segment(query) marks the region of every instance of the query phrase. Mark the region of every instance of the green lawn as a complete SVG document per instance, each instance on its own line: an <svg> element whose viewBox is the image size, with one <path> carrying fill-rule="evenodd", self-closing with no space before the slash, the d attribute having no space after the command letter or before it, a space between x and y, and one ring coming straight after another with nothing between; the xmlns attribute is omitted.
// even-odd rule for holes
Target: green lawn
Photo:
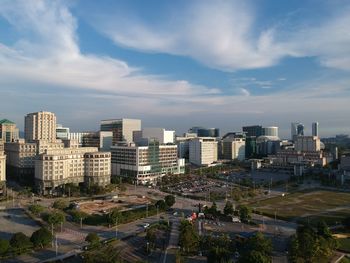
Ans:
<svg viewBox="0 0 350 263"><path fill-rule="evenodd" d="M322 219L330 224L334 224L335 222L339 222L345 217L350 215L350 193L321 190L316 190L309 192L299 192L288 194L284 197L280 196L255 203L250 205L259 211L270 215L274 215L275 211L279 217L289 220L314 222Z"/></svg>
<svg viewBox="0 0 350 263"><path fill-rule="evenodd" d="M339 262L342 263L350 263L350 258L346 257L343 257L341 261Z"/></svg>

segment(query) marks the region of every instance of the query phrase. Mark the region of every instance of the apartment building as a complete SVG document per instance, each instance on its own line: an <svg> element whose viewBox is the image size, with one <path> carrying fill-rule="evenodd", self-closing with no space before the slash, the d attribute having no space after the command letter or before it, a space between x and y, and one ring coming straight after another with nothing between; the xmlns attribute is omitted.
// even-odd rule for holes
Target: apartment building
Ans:
<svg viewBox="0 0 350 263"><path fill-rule="evenodd" d="M25 118L25 140L28 142L33 142L39 140L45 140L51 142L56 141L56 117L54 113L42 111L38 112L27 114Z"/></svg>
<svg viewBox="0 0 350 263"><path fill-rule="evenodd" d="M100 127L100 131L107 132L112 132L113 134L112 144L114 145L118 143L119 142L125 142L130 143L134 141L134 132L141 131L141 120L137 119L128 119L122 118L124 119L116 119L102 120L101 123Z"/></svg>
<svg viewBox="0 0 350 263"><path fill-rule="evenodd" d="M17 128L15 123L9 120L5 119L1 120L0 121L0 141L1 139L4 143L9 142L11 142L16 140L19 139L19 129Z"/></svg>

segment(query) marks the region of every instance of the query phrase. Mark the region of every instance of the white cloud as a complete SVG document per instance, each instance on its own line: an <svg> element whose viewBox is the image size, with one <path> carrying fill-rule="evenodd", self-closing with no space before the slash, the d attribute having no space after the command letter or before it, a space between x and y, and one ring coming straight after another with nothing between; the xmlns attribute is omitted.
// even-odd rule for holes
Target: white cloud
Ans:
<svg viewBox="0 0 350 263"><path fill-rule="evenodd" d="M317 57L323 66L350 70L350 36L348 27L350 23L349 6L341 6L342 11L324 18L320 25L299 27L283 28L283 23L272 26L263 30L258 29L259 22L253 8L247 4L251 1L220 1L191 1L186 4L184 11L175 10L177 15L169 13L158 20L156 25L150 24L138 17L132 16L128 13L120 13L116 15L90 18L92 24L100 31L113 40L116 44L143 51L165 53L190 57L210 67L228 71L269 67L277 64L283 57Z"/></svg>

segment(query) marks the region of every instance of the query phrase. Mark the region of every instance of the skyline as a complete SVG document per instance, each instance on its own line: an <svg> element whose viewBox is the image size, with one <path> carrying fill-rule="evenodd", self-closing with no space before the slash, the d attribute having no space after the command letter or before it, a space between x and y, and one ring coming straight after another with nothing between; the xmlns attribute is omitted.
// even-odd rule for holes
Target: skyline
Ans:
<svg viewBox="0 0 350 263"><path fill-rule="evenodd" d="M257 1L247 1L243 4L239 1L179 1L175 2L165 1L104 1L98 4L94 1L4 1L0 7L0 118L12 119L22 131L24 117L26 113L44 110L55 112L59 122L75 131L96 130L101 119L112 118L137 118L142 120L144 127L156 126L183 132L193 126L218 127L222 131L237 131L247 125L279 126L281 137L289 137L291 122L300 121L306 126L306 134L311 134L311 123L317 120L320 124L320 136L325 137L342 133L349 134L348 125L349 106L350 35L346 25L350 23L350 3L346 1L294 1L290 3L269 0Z"/></svg>

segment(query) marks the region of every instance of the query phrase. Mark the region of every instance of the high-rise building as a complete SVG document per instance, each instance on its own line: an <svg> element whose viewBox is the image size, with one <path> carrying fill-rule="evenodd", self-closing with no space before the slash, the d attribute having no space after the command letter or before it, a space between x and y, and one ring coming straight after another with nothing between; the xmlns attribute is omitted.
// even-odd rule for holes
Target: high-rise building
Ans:
<svg viewBox="0 0 350 263"><path fill-rule="evenodd" d="M6 155L4 153L4 145L1 139L0 141L0 192L2 192L2 190L1 190L3 185L6 180Z"/></svg>
<svg viewBox="0 0 350 263"><path fill-rule="evenodd" d="M4 120L0 120L0 141L1 139L4 143L9 142L11 142L16 140L19 139L19 129L17 128L15 123L7 119L2 119Z"/></svg>
<svg viewBox="0 0 350 263"><path fill-rule="evenodd" d="M142 131L142 138L154 138L158 140L160 144L165 144L174 143L174 141L175 131L172 131L166 130L162 128L143 128Z"/></svg>
<svg viewBox="0 0 350 263"><path fill-rule="evenodd" d="M245 158L250 159L255 157L257 153L257 143L256 138L257 137L253 136L246 137L245 148Z"/></svg>
<svg viewBox="0 0 350 263"><path fill-rule="evenodd" d="M304 125L302 123L298 122L295 122L291 123L291 138L294 142L295 139L295 136L304 136Z"/></svg>
<svg viewBox="0 0 350 263"><path fill-rule="evenodd" d="M193 133L197 134L198 137L219 137L220 135L220 130L217 128L211 128L195 127L191 127L193 128L189 129L189 133Z"/></svg>
<svg viewBox="0 0 350 263"><path fill-rule="evenodd" d="M113 132L113 137L112 142L113 146L119 142L125 142L129 143L134 141L134 132L139 131L141 131L141 120L137 119L126 119L122 118L124 119L117 119L103 120L101 121L100 130L103 131L108 131Z"/></svg>
<svg viewBox="0 0 350 263"><path fill-rule="evenodd" d="M297 136L295 142L295 151L306 152L319 152L321 149L321 145L320 140L318 137L314 136Z"/></svg>
<svg viewBox="0 0 350 263"><path fill-rule="evenodd" d="M312 136L320 137L319 136L319 123L317 122L313 122L312 125Z"/></svg>
<svg viewBox="0 0 350 263"><path fill-rule="evenodd" d="M271 136L278 137L278 127L274 126L269 126L271 127L267 127L263 128L263 133L264 133L263 135L267 136Z"/></svg>
<svg viewBox="0 0 350 263"><path fill-rule="evenodd" d="M56 117L54 113L42 111L28 114L25 118L25 138L27 142L34 142L38 140L44 140L52 142L56 141Z"/></svg>
<svg viewBox="0 0 350 263"><path fill-rule="evenodd" d="M228 136L222 140L223 150L223 158L225 159L232 160L236 160L243 161L245 158L245 138L238 138L234 136Z"/></svg>
<svg viewBox="0 0 350 263"><path fill-rule="evenodd" d="M243 132L245 133L247 137L253 136L258 137L263 135L263 130L262 126L258 125L253 125L255 126L246 126L242 127Z"/></svg>
<svg viewBox="0 0 350 263"><path fill-rule="evenodd" d="M56 138L59 139L71 139L69 138L70 130L68 127L63 127L61 124L57 124L56 127Z"/></svg>
<svg viewBox="0 0 350 263"><path fill-rule="evenodd" d="M196 165L201 166L206 166L210 165L218 160L218 143L215 138L209 137L198 137L191 140L190 139L189 146L189 162Z"/></svg>
<svg viewBox="0 0 350 263"><path fill-rule="evenodd" d="M185 171L185 160L177 157L177 145L162 145L156 140L149 140L148 145L142 146L137 145L134 143L124 145L120 144L111 147L112 157L112 175L118 176L122 176L131 178L139 183L145 184L146 183L154 183L163 176L169 174L183 174Z"/></svg>

